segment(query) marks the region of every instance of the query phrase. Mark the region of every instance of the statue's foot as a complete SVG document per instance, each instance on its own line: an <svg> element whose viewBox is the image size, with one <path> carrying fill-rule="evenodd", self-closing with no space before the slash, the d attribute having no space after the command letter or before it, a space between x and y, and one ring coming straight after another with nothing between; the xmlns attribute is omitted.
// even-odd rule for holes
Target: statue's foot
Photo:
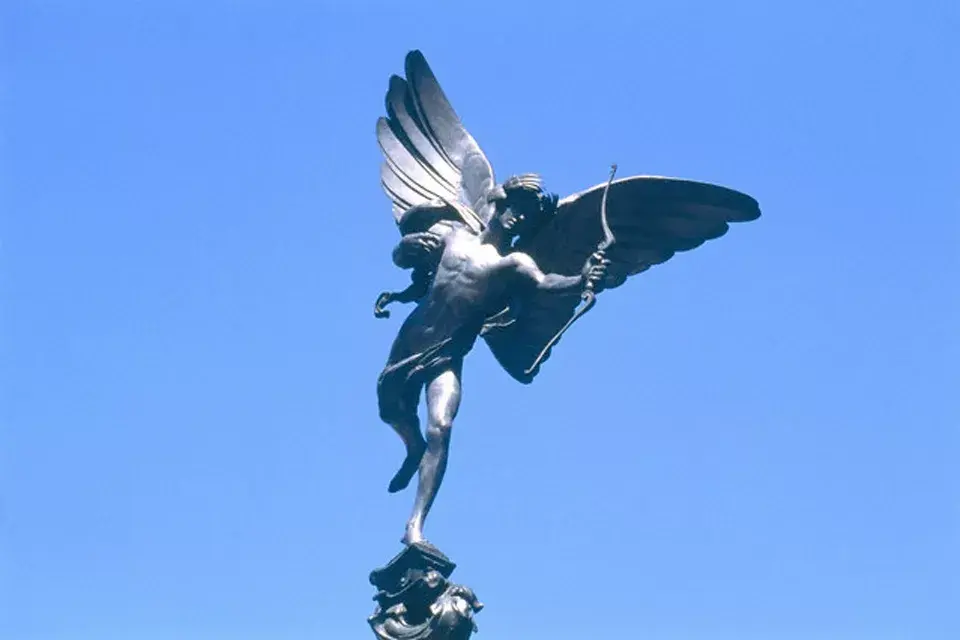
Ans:
<svg viewBox="0 0 960 640"><path fill-rule="evenodd" d="M407 487L416 473L426 449L425 445L413 449L409 449L406 457L402 465L389 484L388 491L391 493L399 492Z"/></svg>
<svg viewBox="0 0 960 640"><path fill-rule="evenodd" d="M402 544L409 546L416 544L425 544L431 546L429 542L424 538L421 527L414 524L408 524L406 527L405 533L401 541Z"/></svg>

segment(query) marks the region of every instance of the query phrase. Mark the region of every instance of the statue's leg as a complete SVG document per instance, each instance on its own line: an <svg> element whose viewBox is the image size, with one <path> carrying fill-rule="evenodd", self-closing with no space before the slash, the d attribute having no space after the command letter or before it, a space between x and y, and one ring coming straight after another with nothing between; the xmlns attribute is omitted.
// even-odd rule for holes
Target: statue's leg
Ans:
<svg viewBox="0 0 960 640"><path fill-rule="evenodd" d="M391 480L387 490L392 494L401 491L407 487L415 474L426 449L426 444L420 429L419 419L414 415L405 419L399 419L392 421L391 425L401 438L406 448L405 458L400 468Z"/></svg>
<svg viewBox="0 0 960 640"><path fill-rule="evenodd" d="M427 449L420 463L419 470L419 484L413 511L407 525L403 541L407 544L423 541L423 526L427 515L436 497L446 469L452 425L459 407L461 394L459 362L456 366L443 372L432 380L426 387L426 397L429 420L427 428Z"/></svg>
<svg viewBox="0 0 960 640"><path fill-rule="evenodd" d="M420 392L420 385L409 385L397 386L381 384L378 389L379 406L381 419L390 425L403 441L406 449L405 459L389 484L388 491L394 493L406 488L416 473L422 457L426 449L426 443L421 432L417 409Z"/></svg>

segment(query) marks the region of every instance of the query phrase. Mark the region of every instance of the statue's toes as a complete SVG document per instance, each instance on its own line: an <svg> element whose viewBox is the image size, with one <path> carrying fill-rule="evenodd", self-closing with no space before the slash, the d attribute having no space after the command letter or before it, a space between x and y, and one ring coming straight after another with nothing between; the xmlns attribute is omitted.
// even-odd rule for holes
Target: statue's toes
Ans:
<svg viewBox="0 0 960 640"><path fill-rule="evenodd" d="M412 479L413 473L404 473L402 468L392 479L388 487L388 493L397 493L407 488Z"/></svg>

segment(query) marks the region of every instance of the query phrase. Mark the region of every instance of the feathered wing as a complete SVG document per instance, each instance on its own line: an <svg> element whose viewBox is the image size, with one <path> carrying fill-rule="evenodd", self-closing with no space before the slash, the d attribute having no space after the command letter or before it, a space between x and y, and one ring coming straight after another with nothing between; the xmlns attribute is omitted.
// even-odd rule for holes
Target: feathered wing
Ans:
<svg viewBox="0 0 960 640"><path fill-rule="evenodd" d="M635 176L614 181L610 187L607 207L608 221L617 240L606 254L610 260L605 287L611 289L622 285L629 277L670 259L675 253L690 250L727 232L731 223L755 220L760 216L759 206L753 198L737 191L714 185L686 180L648 176ZM516 380L531 383L541 367L527 371L548 342L574 313L580 298L539 292L526 297L512 312L508 311L485 328L484 337L498 361ZM531 237L516 247L532 256L543 272L576 275L603 239L600 206L604 183L559 201L556 215Z"/></svg>
<svg viewBox="0 0 960 640"><path fill-rule="evenodd" d="M390 79L386 99L387 116L379 119L377 125L377 139L385 160L381 168L381 184L393 204L394 215L398 222L401 215L412 207L439 200L458 204L465 223L477 233L487 221L490 209L486 202L487 194L496 186L492 167L477 143L465 128L444 93L423 55L418 51L411 51L406 58L405 69L406 79L394 75Z"/></svg>

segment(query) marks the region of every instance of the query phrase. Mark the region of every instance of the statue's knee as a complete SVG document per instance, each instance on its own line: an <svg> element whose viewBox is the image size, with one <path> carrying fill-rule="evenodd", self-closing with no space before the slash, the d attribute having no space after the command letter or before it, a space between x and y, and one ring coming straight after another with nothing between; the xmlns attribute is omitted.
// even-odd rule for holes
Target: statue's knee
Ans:
<svg viewBox="0 0 960 640"><path fill-rule="evenodd" d="M380 419L385 423L397 427L408 427L417 428L419 422L416 414L411 415L409 412L390 407L391 408L384 408L380 410Z"/></svg>
<svg viewBox="0 0 960 640"><path fill-rule="evenodd" d="M446 419L441 419L439 420L431 420L427 430L429 436L444 439L449 437L453 424L452 420Z"/></svg>

